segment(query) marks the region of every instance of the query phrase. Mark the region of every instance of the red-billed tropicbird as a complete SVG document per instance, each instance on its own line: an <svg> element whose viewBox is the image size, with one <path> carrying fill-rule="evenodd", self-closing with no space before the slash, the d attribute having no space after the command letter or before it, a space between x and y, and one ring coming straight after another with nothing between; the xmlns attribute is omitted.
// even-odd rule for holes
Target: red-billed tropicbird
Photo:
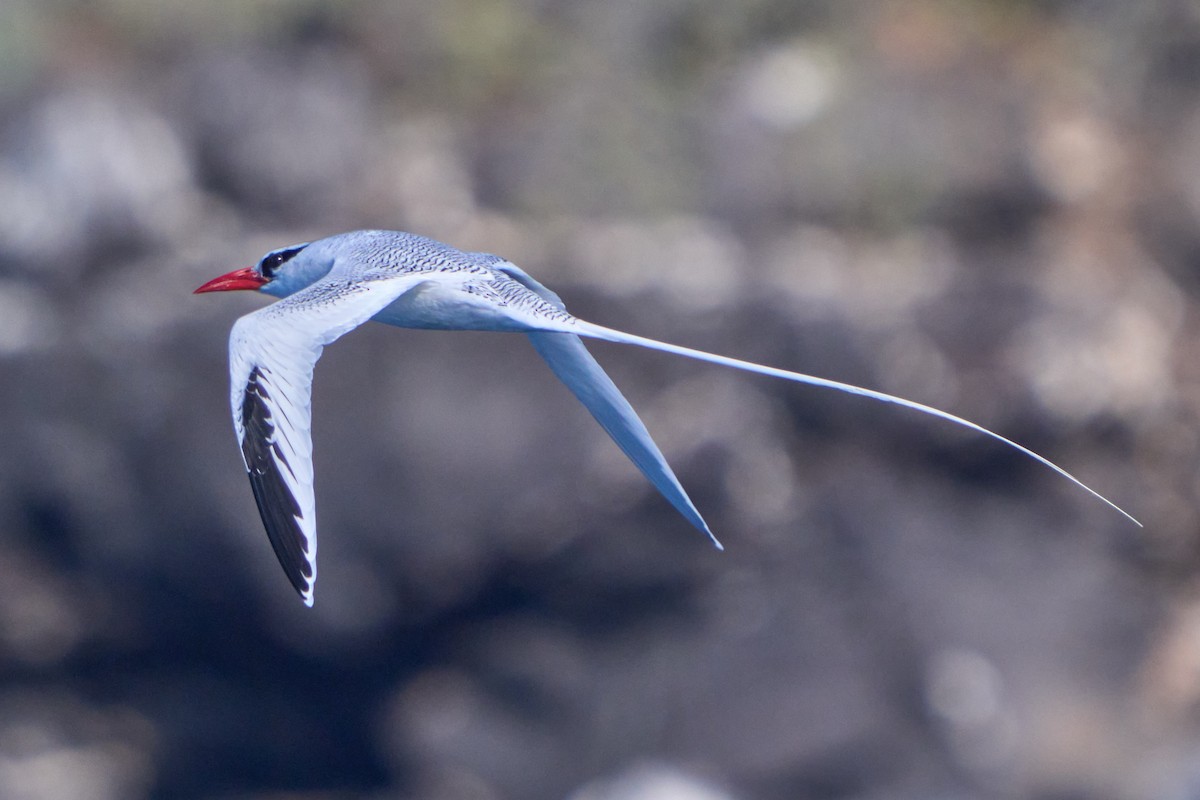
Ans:
<svg viewBox="0 0 1200 800"><path fill-rule="evenodd" d="M255 497L269 537L286 574L307 605L313 605L317 544L310 427L312 372L324 346L370 319L406 328L524 332L538 353L666 499L691 523L721 548L632 407L583 345L580 336L645 347L752 372L846 392L910 408L985 433L1053 469L1135 522L1132 516L1046 458L982 426L930 406L872 390L657 341L586 322L570 314L559 297L515 265L495 255L465 252L425 237L394 231L368 230L345 233L272 251L252 267L236 270L202 285L195 293L255 289L282 300L238 319L230 335L231 400L234 425Z"/></svg>

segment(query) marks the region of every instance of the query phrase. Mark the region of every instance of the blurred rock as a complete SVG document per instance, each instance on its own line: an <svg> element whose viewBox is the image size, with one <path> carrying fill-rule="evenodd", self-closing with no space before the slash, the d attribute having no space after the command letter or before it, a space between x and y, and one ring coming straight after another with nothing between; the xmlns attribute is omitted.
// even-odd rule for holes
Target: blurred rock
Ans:
<svg viewBox="0 0 1200 800"><path fill-rule="evenodd" d="M435 4L268 2L231 6L115 0L83 6L14 1L0 7L0 676L0 798L194 798L348 797L789 800L798 797L1190 797L1197 793L1196 601L1200 375L1196 364L1200 15L1177 2L591 3L466 0ZM280 245L372 225L408 229L514 259L599 324L903 394L973 418L1047 455L1144 519L1142 531L1030 461L970 434L894 408L600 342L594 352L636 405L727 550L718 554L659 498L519 337L363 328L324 355L313 390L323 576L313 611L296 601L264 537L228 422L228 325L264 298L190 296L196 285Z"/></svg>

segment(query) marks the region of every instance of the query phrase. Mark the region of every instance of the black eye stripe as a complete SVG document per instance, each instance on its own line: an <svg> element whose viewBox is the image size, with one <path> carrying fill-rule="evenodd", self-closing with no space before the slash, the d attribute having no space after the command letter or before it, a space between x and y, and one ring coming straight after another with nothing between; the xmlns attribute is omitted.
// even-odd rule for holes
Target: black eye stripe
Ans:
<svg viewBox="0 0 1200 800"><path fill-rule="evenodd" d="M265 256L259 263L259 271L264 277L269 278L273 277L277 269L308 246L308 243L272 252Z"/></svg>

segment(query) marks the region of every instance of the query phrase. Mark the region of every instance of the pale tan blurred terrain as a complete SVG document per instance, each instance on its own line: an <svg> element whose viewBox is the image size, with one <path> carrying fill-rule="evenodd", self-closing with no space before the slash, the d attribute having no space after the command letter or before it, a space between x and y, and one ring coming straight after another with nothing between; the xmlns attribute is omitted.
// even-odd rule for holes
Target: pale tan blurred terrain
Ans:
<svg viewBox="0 0 1200 800"><path fill-rule="evenodd" d="M445 3L0 0L0 798L64 800L363 798L638 800L791 800L795 798L1200 798L1200 5L1184 2L453 0ZM718 554L659 498L519 337L362 329L330 349L317 370L314 407L322 576L311 612L290 592L260 525L227 417L226 336L233 319L266 303L258 296L191 296L193 287L281 245L358 227L402 228L510 258L560 292L579 316L636 333L899 393L967 416L1047 455L1141 518L1140 530L1056 475L989 440L899 409L626 348L596 345L727 548Z"/></svg>

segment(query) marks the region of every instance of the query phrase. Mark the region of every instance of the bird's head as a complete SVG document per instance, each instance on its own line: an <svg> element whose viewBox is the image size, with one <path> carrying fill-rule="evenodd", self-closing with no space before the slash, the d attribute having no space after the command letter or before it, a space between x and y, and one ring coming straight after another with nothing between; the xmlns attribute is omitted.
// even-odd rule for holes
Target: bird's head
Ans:
<svg viewBox="0 0 1200 800"><path fill-rule="evenodd" d="M293 260L310 246L308 242L274 250L266 254L255 266L238 269L213 279L196 289L194 294L221 291L256 290L278 296L286 296L312 282L317 276L308 275L309 270L299 265L308 259Z"/></svg>

